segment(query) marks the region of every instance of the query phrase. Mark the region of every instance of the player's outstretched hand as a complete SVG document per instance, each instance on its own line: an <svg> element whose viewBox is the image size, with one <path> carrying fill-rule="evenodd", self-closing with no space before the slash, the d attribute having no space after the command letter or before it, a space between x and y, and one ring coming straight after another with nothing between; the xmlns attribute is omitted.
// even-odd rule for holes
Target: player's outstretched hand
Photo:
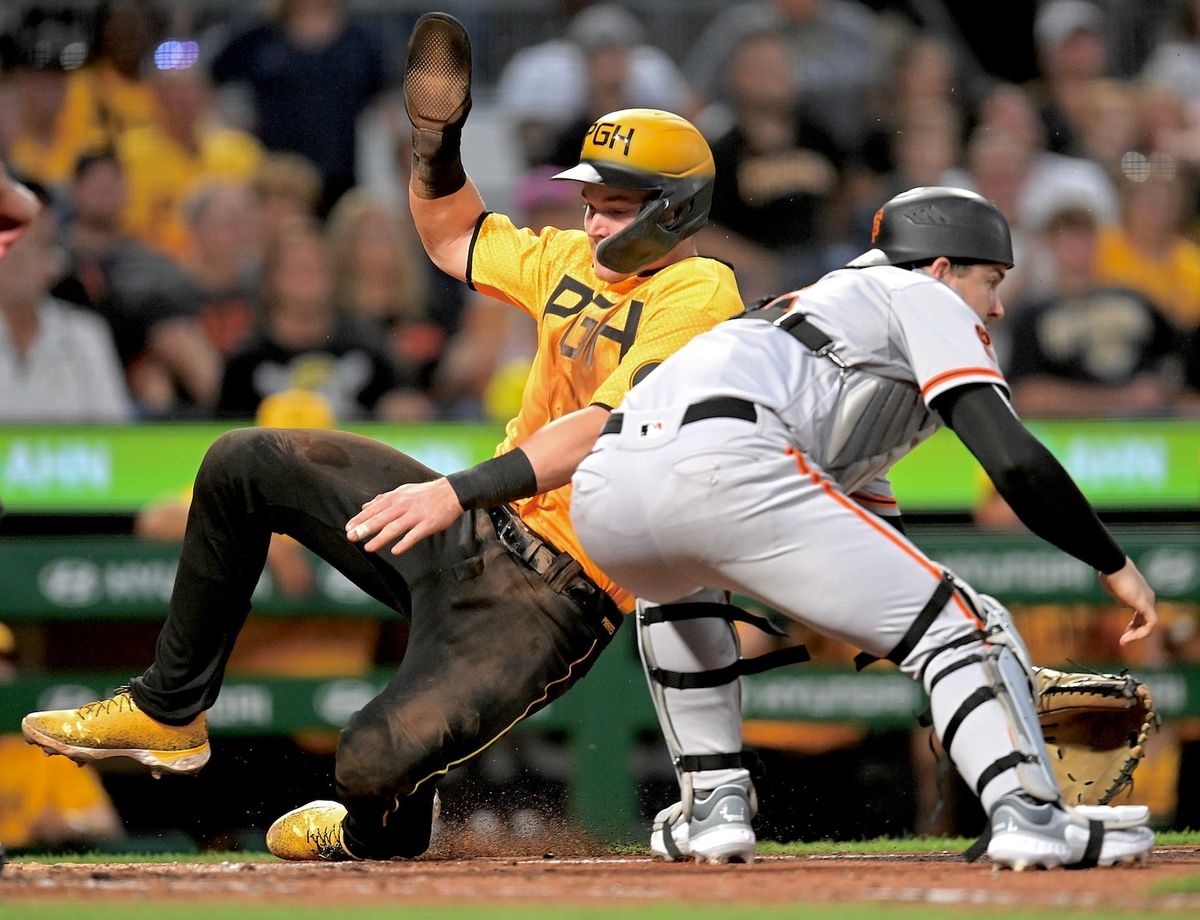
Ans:
<svg viewBox="0 0 1200 920"><path fill-rule="evenodd" d="M0 257L2 257L12 243L33 221L42 208L34 193L10 177L4 169L0 166Z"/></svg>
<svg viewBox="0 0 1200 920"><path fill-rule="evenodd" d="M1134 563L1127 556L1125 565L1115 573L1099 576L1101 584L1116 602L1133 610L1133 617L1119 641L1122 646L1145 638L1153 632L1157 623L1154 592Z"/></svg>
<svg viewBox="0 0 1200 920"><path fill-rule="evenodd" d="M363 505L362 510L347 522L346 531L349 541L364 542L364 550L375 552L392 543L391 552L397 556L425 537L446 530L464 511L453 488L445 477L427 482L402 485L391 491L377 496Z"/></svg>

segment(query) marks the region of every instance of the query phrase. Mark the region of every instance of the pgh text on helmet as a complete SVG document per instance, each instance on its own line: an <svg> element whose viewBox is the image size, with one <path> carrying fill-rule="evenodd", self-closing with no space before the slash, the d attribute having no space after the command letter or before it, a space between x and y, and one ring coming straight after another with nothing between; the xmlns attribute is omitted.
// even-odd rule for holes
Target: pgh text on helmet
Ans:
<svg viewBox="0 0 1200 920"><path fill-rule="evenodd" d="M903 192L886 202L875 215L872 231L872 248L849 263L849 267L924 264L942 256L958 263L999 263L1011 268L1014 260L1009 224L994 203L971 191L949 187L920 187Z"/></svg>
<svg viewBox="0 0 1200 920"><path fill-rule="evenodd" d="M632 273L666 255L680 242L698 231L707 223L715 171L711 150L699 131L686 120L674 114L654 109L625 109L605 115L592 124L585 135L578 165L553 176L557 179L572 179L585 182L653 192L629 226L598 244L596 258L603 265L620 273Z"/></svg>

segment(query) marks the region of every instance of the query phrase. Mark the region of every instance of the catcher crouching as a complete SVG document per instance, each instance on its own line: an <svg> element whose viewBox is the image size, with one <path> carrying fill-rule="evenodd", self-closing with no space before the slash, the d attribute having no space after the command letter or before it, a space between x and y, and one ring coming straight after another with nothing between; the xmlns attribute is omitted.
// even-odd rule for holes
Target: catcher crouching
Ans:
<svg viewBox="0 0 1200 920"><path fill-rule="evenodd" d="M928 692L933 732L989 817L986 840L971 850L1004 868L1104 866L1145 860L1154 846L1146 808L1097 803L1123 781L1087 774L1087 793L1064 795L1051 753L1043 734L1030 659L1005 607L951 574L909 542L889 475L892 466L943 426L951 430L981 465L996 489L1031 532L1094 569L1104 590L1133 616L1119 643L1141 642L1158 624L1153 591L1065 470L1013 412L988 328L1006 313L998 287L1015 262L1008 223L995 203L959 188L911 188L884 203L875 216L870 251L802 289L782 294L692 339L627 394L574 474L571 515L583 547L608 575L639 598L636 625L645 672L679 784L680 800L655 816L649 847L661 859L747 862L755 856L757 798L742 745L740 677L772 663L741 658L727 592L747 595L798 623L862 649L866 662L887 658Z"/></svg>

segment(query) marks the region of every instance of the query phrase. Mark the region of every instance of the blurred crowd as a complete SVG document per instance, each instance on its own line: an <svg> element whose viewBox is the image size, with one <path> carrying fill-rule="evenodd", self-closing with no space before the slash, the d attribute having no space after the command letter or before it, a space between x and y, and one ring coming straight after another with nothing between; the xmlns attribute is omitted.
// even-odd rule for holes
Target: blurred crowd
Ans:
<svg viewBox="0 0 1200 920"><path fill-rule="evenodd" d="M0 51L0 156L49 206L0 267L0 422L252 418L264 397L297 387L322 393L338 420L503 419L516 410L534 340L527 318L439 274L422 252L404 202L410 153L399 83L406 31L419 10L397 3L392 30L379 29L346 0L279 0L246 10L147 0L94 2L26 4L8 17ZM710 139L718 169L711 225L700 236L701 251L734 264L746 302L812 281L862 249L878 204L907 186L942 184L973 188L997 202L1013 225L1018 263L1001 288L1009 318L996 336L1017 409L1027 416L1200 414L1200 0L1134 5L1121 0L1021 0L1011 11L1030 30L1031 73L991 73L996 49L958 28L950 12L963 4L867 0L764 0L718 5L682 53L669 54L646 25L651 3L573 2L546 3L561 25L552 37L475 68L496 78L478 87L475 120L497 127L505 136L485 158L515 218L534 227L581 225L578 189L549 177L576 160L585 127L598 115L629 106L663 107L691 118Z"/></svg>

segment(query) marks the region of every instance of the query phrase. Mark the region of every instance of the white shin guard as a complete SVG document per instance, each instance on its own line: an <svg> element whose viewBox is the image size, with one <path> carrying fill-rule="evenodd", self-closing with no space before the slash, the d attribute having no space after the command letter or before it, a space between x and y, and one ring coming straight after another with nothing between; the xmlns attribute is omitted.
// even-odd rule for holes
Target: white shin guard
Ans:
<svg viewBox="0 0 1200 920"><path fill-rule="evenodd" d="M1061 805L1061 795L1052 772L1035 707L1028 653L1007 611L995 598L978 594L959 579L953 579L957 588L985 624L983 633L965 637L930 651L920 670L929 694L935 729L948 755L977 794L988 813L998 798L1009 792L1022 791L1039 800ZM919 659L919 647L913 657Z"/></svg>
<svg viewBox="0 0 1200 920"><path fill-rule="evenodd" d="M726 755L729 763L739 763L742 746L741 688L739 678L717 685L681 689L665 685L660 676L665 672L696 674L728 668L738 662L741 653L736 631L729 620L715 616L677 621L671 620L652 622L655 605L639 600L637 611L638 645L655 709L677 774L685 813L690 815L695 790L706 791L731 782L752 788L748 770L739 765L702 769L689 769L694 763L719 762ZM688 603L724 604L724 594L706 591L704 596L689 597Z"/></svg>

